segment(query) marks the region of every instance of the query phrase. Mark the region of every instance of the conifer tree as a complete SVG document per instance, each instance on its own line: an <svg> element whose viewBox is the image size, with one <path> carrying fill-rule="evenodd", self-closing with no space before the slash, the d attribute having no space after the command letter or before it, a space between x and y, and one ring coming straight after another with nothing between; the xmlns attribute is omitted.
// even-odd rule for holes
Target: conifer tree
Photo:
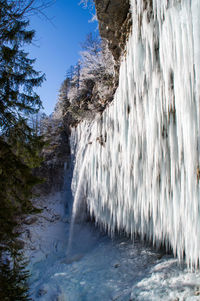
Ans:
<svg viewBox="0 0 200 301"><path fill-rule="evenodd" d="M0 44L0 167L1 185L5 185L0 197L1 204L7 204L6 209L11 210L11 207L17 216L21 213L27 213L27 208L32 206L28 200L31 194L31 189L36 180L32 175L31 168L35 167L39 161L39 149L42 147L41 138L36 136L34 132L29 126L27 121L29 116L37 112L41 106L41 101L38 95L34 92L33 88L38 86L42 83L44 76L35 71L33 67L34 60L28 59L28 54L24 52L22 47L26 44L31 42L34 35L34 31L27 30L28 22L23 20L23 15L17 14L13 2L10 5L7 0L0 0L0 29L1 33ZM14 222L13 217L11 213L10 218ZM0 229L2 223L0 219Z"/></svg>
<svg viewBox="0 0 200 301"><path fill-rule="evenodd" d="M28 58L28 54L22 49L23 45L31 43L34 35L34 31L26 30L29 21L24 21L20 14L13 13L14 7L13 9L14 4L8 5L6 0L1 0L0 3L0 101L0 128L2 132L6 132L7 130L18 122L23 123L26 115L37 112L41 106L41 101L38 95L33 90L33 88L38 86L42 83L44 76L35 71L33 67L34 60Z"/></svg>
<svg viewBox="0 0 200 301"><path fill-rule="evenodd" d="M5 257L1 257L0 266L0 300L5 301L25 301L32 300L29 296L28 288L27 283L27 279L29 276L29 272L25 269L26 265L26 263L23 258L22 254L19 252L14 252L16 253L11 255L13 259L12 261L8 260L9 259Z"/></svg>
<svg viewBox="0 0 200 301"><path fill-rule="evenodd" d="M0 276L0 300L29 300L27 290L25 283L28 275L24 268L24 264L22 258L22 254L17 245L16 239L18 235L16 229L20 222L21 218L24 214L30 214L37 211L30 200L32 196L32 190L34 185L40 181L32 174L32 168L38 166L41 161L40 152L43 145L42 138L37 136L35 131L30 127L29 122L30 116L38 112L42 105L39 96L34 92L34 88L40 86L45 76L34 70L34 60L29 58L27 53L23 49L25 45L31 43L34 36L34 31L27 29L28 23L24 16L25 9L19 9L18 1L0 0ZM27 7L28 9L33 1L27 1Z"/></svg>

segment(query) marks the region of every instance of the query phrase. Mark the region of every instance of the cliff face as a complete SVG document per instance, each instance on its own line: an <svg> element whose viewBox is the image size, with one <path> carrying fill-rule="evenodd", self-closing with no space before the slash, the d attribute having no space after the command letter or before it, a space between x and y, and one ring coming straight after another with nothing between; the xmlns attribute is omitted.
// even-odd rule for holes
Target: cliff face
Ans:
<svg viewBox="0 0 200 301"><path fill-rule="evenodd" d="M65 92L70 90L70 84L66 82L68 84L63 92L66 97L61 105L58 100L57 106L53 114L45 120L43 126L45 129L44 134L48 143L47 147L43 150L44 161L41 167L34 172L46 181L41 185L37 187L38 192L44 195L62 190L64 180L64 167L68 167L70 159L70 145L69 141L70 133L70 127L76 126L80 122L85 119L92 121L97 114L101 114L113 99L118 84L120 60L124 53L125 46L130 32L132 23L129 0L95 0L96 11L99 24L99 29L101 37L106 40L103 49L102 56L105 62L102 64L101 57L95 57L93 61L99 60L99 69L90 71L95 74L87 78L88 74L85 75L83 67L79 75L80 87L75 94L72 90L75 96L72 100L69 92Z"/></svg>
<svg viewBox="0 0 200 301"><path fill-rule="evenodd" d="M72 116L74 121L72 125L76 125L81 121L85 119L92 121L98 113L102 113L110 102L112 102L115 92L118 86L119 74L119 70L121 58L124 54L127 40L131 31L132 23L129 0L95 0L96 11L99 24L99 30L102 40L99 46L102 51L93 53L89 50L88 54L90 58L85 60L84 55L81 62L82 67L78 75L80 82L79 89L77 89L75 97L70 99L70 92L68 97L69 106L64 109L64 115L67 116L67 114ZM90 61L90 65L88 65L88 61ZM88 73L88 68L91 71Z"/></svg>
<svg viewBox="0 0 200 301"><path fill-rule="evenodd" d="M70 140L69 142L70 133L69 122L65 125L60 115L57 119L55 115L48 117L44 121L43 127L45 139L47 144L42 153L43 159L44 160L41 166L37 169L35 169L34 173L45 181L36 187L36 191L41 195L47 195L51 193L58 192L62 191L64 183L66 169L69 168L70 162Z"/></svg>
<svg viewBox="0 0 200 301"><path fill-rule="evenodd" d="M118 65L121 54L122 55L128 36L130 32L132 23L130 9L130 5L129 0L95 0L96 11L99 24L99 29L101 37L106 39L108 42L109 48L112 53L116 63Z"/></svg>

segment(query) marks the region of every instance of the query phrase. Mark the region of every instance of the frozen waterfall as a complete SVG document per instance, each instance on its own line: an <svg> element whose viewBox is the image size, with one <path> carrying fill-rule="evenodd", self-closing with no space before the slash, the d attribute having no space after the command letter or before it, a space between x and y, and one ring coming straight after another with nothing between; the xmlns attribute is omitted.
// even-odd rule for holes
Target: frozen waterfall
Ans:
<svg viewBox="0 0 200 301"><path fill-rule="evenodd" d="M133 20L133 30L127 45L126 57L121 64L119 86L113 102L99 118L92 123L82 122L76 129L77 153L72 187L81 189L81 196L86 200L91 214L111 232L122 229L133 236L138 232L142 238L147 238L157 245L162 243L172 247L174 253L180 260L185 256L188 265L198 265L200 258L200 164L199 160L200 142L199 132L200 128L199 112L200 90L200 0L161 0L141 1L131 0L131 5Z"/></svg>

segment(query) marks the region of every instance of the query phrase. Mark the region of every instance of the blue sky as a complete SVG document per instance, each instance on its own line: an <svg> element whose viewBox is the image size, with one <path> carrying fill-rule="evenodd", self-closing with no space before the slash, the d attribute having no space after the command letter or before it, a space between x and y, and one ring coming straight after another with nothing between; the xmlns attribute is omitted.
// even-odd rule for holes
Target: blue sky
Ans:
<svg viewBox="0 0 200 301"><path fill-rule="evenodd" d="M80 44L85 38L88 33L93 31L97 31L97 22L90 22L92 15L89 9L85 9L79 5L80 0L56 0L54 4L45 11L48 18L52 20L53 25L44 18L40 18L36 16L32 17L30 25L32 29L35 29L36 33L34 41L34 45L28 48L30 58L36 58L35 69L44 72L46 75L46 80L41 87L37 91L41 98L43 103L45 113L50 114L53 110L56 103L59 89L61 84L65 77L66 72L69 67L77 62L79 57L79 53L81 49Z"/></svg>

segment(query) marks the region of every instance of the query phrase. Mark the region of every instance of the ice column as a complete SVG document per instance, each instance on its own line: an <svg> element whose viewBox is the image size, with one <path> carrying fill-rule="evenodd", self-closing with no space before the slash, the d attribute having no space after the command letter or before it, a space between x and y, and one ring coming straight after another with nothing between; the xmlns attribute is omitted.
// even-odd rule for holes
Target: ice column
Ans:
<svg viewBox="0 0 200 301"><path fill-rule="evenodd" d="M82 122L77 129L78 140L76 161L73 184L75 190L78 183L82 185L90 212L95 216L96 220L110 230L122 229L131 234L138 233L157 244L164 243L171 246L175 254L181 259L185 253L187 263L197 265L200 258L200 198L199 189L200 167L199 159L200 141L199 132L200 128L199 119L200 83L200 0L163 0L141 1L131 0L131 7L133 19L133 30L127 45L127 53L121 65L119 86L112 104L104 111L103 115L92 123ZM84 176L82 180L78 178Z"/></svg>

